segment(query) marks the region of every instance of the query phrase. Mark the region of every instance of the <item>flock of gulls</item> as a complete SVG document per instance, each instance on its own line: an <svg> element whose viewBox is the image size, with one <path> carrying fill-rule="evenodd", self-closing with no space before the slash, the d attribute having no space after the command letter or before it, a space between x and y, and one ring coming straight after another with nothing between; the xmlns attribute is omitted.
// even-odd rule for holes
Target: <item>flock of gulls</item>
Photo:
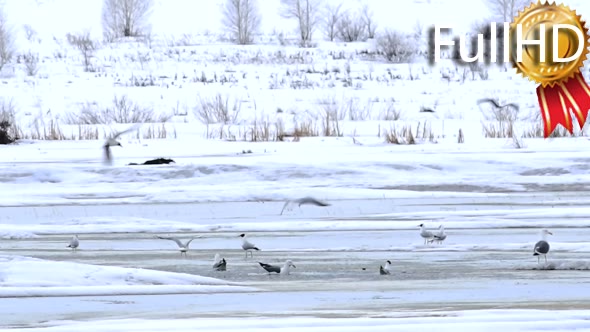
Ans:
<svg viewBox="0 0 590 332"><path fill-rule="evenodd" d="M435 233L426 229L424 224L419 224L420 230L420 236L424 239L424 243L426 246L426 244L435 242L439 244L442 244L444 240L445 240L447 236L444 229L444 225L440 225L438 231Z"/></svg>
<svg viewBox="0 0 590 332"><path fill-rule="evenodd" d="M139 129L139 125L135 125L123 131L117 132L107 138L103 146L104 156L104 164L112 165L112 158L111 147L122 146L118 139L122 135ZM438 229L433 231L427 229L424 223L417 226L420 227L420 235L424 241L424 245L436 243L441 245L447 237L445 230L444 225L440 225ZM553 235L550 231L543 229L541 233L542 239L535 244L533 250L533 255L538 257L538 263L540 263L540 257L543 256L546 262L550 246L547 240L547 235ZM280 213L281 216L288 207L295 204L300 207L303 205L313 205L321 207L331 206L330 204L323 202L312 197L304 197L299 199L286 201ZM257 263L269 273L289 274L291 268L297 268L291 260L287 260L282 267L260 262ZM176 243L182 256L186 256L189 249L189 245L196 237L190 238L185 242L175 237L156 236L155 238L173 241ZM259 251L260 249L248 240L245 233L239 235L242 239L242 249L245 251L246 259L248 258L248 252L253 259L253 251ZM217 271L225 271L227 268L227 260L216 253L212 268ZM391 261L387 260L384 265L379 267L379 272L382 276L391 274ZM481 99L478 103L490 103L497 108L512 107L519 107L516 105L500 105L496 100L490 99ZM67 247L76 250L79 246L80 242L78 236L74 235L71 239Z"/></svg>
<svg viewBox="0 0 590 332"><path fill-rule="evenodd" d="M420 235L424 240L424 245L436 243L441 245L447 237L444 226L441 224L438 229L434 231L426 229L425 223L418 225L420 229ZM550 245L547 239L547 235L554 235L548 230L544 228L541 232L541 240L535 243L533 250L533 256L537 256L538 264L540 264L540 257L543 256L547 264L547 255L550 249ZM257 263L269 274L273 273L289 275L291 268L296 268L295 264L290 260L286 260L283 266L273 265L261 262ZM176 243L181 255L186 257L191 242L199 237L192 237L185 241L175 237L169 237L156 235L155 238L172 241ZM241 248L245 253L245 258L247 261L249 255L253 259L253 252L262 250L248 239L246 234L243 233L238 236L242 239ZM219 253L216 253L212 267L214 271L226 271L227 267L227 262ZM384 265L379 266L379 275L390 275L392 263L388 259ZM74 235L66 247L76 251L80 244L80 241L77 235ZM314 199L305 198L304 202L318 201ZM326 205L318 205L321 206L329 206L325 203L319 202Z"/></svg>
<svg viewBox="0 0 590 332"><path fill-rule="evenodd" d="M291 260L287 260L283 266L277 266L260 262L257 263L269 273L288 274L290 273L290 268L297 268ZM161 236L156 235L155 238L160 239L169 240L175 242L177 245L181 255L186 257L191 242L200 237L192 237L185 242L178 238ZM242 243L241 247L245 252L247 260L248 257L248 252L253 259L253 251L259 251L259 248L248 240L246 234L244 232L238 236L242 238ZM215 256L212 268L217 271L226 271L227 267L227 263L226 259L221 257L221 256L218 252ZM69 244L66 247L76 251L80 245L80 241L78 235L74 235L70 240Z"/></svg>

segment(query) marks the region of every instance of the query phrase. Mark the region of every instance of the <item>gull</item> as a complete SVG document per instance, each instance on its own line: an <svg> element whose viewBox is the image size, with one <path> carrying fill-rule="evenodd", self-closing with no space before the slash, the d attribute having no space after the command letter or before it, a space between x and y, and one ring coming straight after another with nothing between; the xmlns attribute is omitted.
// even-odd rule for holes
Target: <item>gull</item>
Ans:
<svg viewBox="0 0 590 332"><path fill-rule="evenodd" d="M117 132L108 138L105 142L103 146L104 152L104 162L107 164L112 164L112 157L110 148L115 146L119 146L122 147L121 143L117 140L120 136L127 133L138 129L139 125L136 124L123 131L119 132Z"/></svg>
<svg viewBox="0 0 590 332"><path fill-rule="evenodd" d="M554 234L544 228L541 232L542 239L535 244L533 252L533 256L538 256L538 263L540 263L540 255L543 255L545 259L545 263L547 263L547 259L546 256L549 251L550 247L550 246L547 240L547 234L552 235Z"/></svg>
<svg viewBox="0 0 590 332"><path fill-rule="evenodd" d="M388 275L390 274L390 270L391 264L390 260L387 260L385 266L380 266L380 275Z"/></svg>
<svg viewBox="0 0 590 332"><path fill-rule="evenodd" d="M421 228L420 235L423 239L424 237L424 244L426 245L428 241L430 241L434 238L434 234L432 232L425 229L425 225L423 223L418 226Z"/></svg>
<svg viewBox="0 0 590 332"><path fill-rule="evenodd" d="M446 239L447 235L445 232L444 227L445 226L441 224L439 227L439 231L435 234L434 234L432 239L429 240L430 244L431 243L436 241L438 244L442 244L442 242Z"/></svg>
<svg viewBox="0 0 590 332"><path fill-rule="evenodd" d="M76 250L79 246L79 240L77 235L74 235L71 239L67 247L73 249L71 250Z"/></svg>
<svg viewBox="0 0 590 332"><path fill-rule="evenodd" d="M186 257L189 246L191 242L195 239L195 237L191 238L185 243L181 242L181 240L177 238L173 237L154 236L157 237L155 238L174 241L178 246L182 257L183 253Z"/></svg>
<svg viewBox="0 0 590 332"><path fill-rule="evenodd" d="M287 260L283 266L282 267L263 263L259 261L259 265L264 269L270 274L273 272L280 274L289 275L290 271L290 267L296 268L296 267L291 260Z"/></svg>
<svg viewBox="0 0 590 332"><path fill-rule="evenodd" d="M219 254L217 253L215 256L214 260L213 269L217 271L226 271L226 263L227 265L225 258L221 258Z"/></svg>
<svg viewBox="0 0 590 332"><path fill-rule="evenodd" d="M260 249L258 248L253 244L247 240L246 236L247 235L243 233L239 235L240 238L241 236L243 241L242 244L242 249L245 250L246 256L246 260L248 256L248 252L250 252L252 258L253 256L252 250L256 250L259 251Z"/></svg>
<svg viewBox="0 0 590 332"><path fill-rule="evenodd" d="M322 207L330 206L330 204L318 200L312 197L307 196L299 199L293 200L287 200L284 205L281 211L280 215L282 215L285 209L291 204L298 204L299 208L302 205L314 205Z"/></svg>
<svg viewBox="0 0 590 332"><path fill-rule="evenodd" d="M485 103L489 103L493 104L494 107L497 108L513 107L514 109L519 110L519 105L515 103L509 103L504 105L500 105L498 101L494 99L490 98L483 98L478 100L478 104Z"/></svg>

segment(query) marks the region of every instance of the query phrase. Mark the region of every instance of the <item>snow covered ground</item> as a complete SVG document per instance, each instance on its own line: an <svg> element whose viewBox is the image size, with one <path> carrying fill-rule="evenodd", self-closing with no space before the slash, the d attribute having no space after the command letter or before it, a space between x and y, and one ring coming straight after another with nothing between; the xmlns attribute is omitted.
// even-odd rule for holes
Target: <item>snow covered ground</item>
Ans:
<svg viewBox="0 0 590 332"><path fill-rule="evenodd" d="M446 331L496 331L500 329L508 331L519 331L560 330L564 331L575 330L582 331L590 328L587 312L577 311L518 310L475 310L458 312L416 313L425 316L419 317L405 313L398 318L381 318L377 319L367 318L350 319L342 318L331 319L325 318L295 317L283 318L279 320L254 318L226 319L200 319L152 320L138 319L112 320L87 323L83 322L70 323L56 327L43 327L28 329L26 331L128 331L132 330L151 331L191 331L197 330L246 331L260 331L270 329L283 332L298 331L305 329L311 331L423 331L429 330Z"/></svg>
<svg viewBox="0 0 590 332"><path fill-rule="evenodd" d="M303 50L295 45L292 27L276 15L279 1L265 1L262 30L255 45L229 46L219 32L219 1L156 0L151 39L101 45L92 61L94 72L84 72L81 55L65 41L65 34L89 30L94 37L100 35L100 0L10 0L2 2L11 24L18 28L18 53L39 56L36 75L27 75L25 63L13 61L0 71L0 106L12 111L22 140L0 148L0 330L65 331L258 331L263 330L296 331L498 331L590 331L590 207L590 184L587 128L576 130L576 137L543 138L534 84L499 66L471 70L446 60L432 67L421 58L409 64L391 64L372 54L375 42L333 43L319 41L317 47ZM488 17L483 1L411 1L402 11L386 2L368 0L380 27L412 32L415 25L454 22L458 32L468 30L474 22ZM129 123L84 124L80 111L110 106L115 95L152 111L153 122L121 137L122 147L113 147L114 165L103 165L102 140L113 131L127 128ZM198 105L219 97L238 109L226 123L203 123ZM520 105L513 115L514 136L489 108L476 103L485 96ZM417 226L423 222L430 230L444 224L448 237L443 244L424 245ZM547 263L532 256L532 249L543 227L553 231ZM280 264L291 258L297 267L288 275L267 275L257 262ZM186 258L181 256L174 242L155 238L156 234L195 238ZM326 207L291 205L281 214L285 200L311 195L330 204ZM237 235L245 232L261 250L246 260ZM128 166L158 157L175 159L175 165ZM213 271L211 267L216 252L228 260L228 271ZM584 19L589 14L587 1L568 2ZM80 248L74 252L65 246L73 234L80 236ZM391 259L393 274L380 276L378 267ZM22 24L29 24L37 34L27 41ZM306 130L308 135L279 139L280 135ZM386 143L393 134L400 144ZM454 10L461 5L469 18ZM416 141L409 145L408 130ZM65 13L78 13L61 20Z"/></svg>
<svg viewBox="0 0 590 332"><path fill-rule="evenodd" d="M69 296L94 294L98 295L129 294L143 294L155 292L175 293L200 292L216 292L231 291L234 287L225 282L211 278L149 270L102 266L91 266L70 262L58 262L15 256L2 256L0 260L0 266L2 273L0 277L1 297L42 296ZM154 287L154 285L165 285L173 287ZM250 290L247 288L235 287L238 290ZM182 287L187 285L197 285L192 287ZM54 271L48 275L46 271Z"/></svg>

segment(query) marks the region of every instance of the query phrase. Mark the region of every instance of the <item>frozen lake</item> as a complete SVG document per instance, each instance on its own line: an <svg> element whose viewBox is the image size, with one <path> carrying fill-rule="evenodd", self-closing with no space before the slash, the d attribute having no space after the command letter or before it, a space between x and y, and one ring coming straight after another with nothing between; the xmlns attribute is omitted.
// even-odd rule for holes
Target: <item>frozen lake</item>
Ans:
<svg viewBox="0 0 590 332"><path fill-rule="evenodd" d="M135 38L104 38L105 0L0 0L0 49L7 63L0 70L0 121L10 144L0 145L0 330L100 332L154 331L397 332L497 332L590 330L590 185L589 130L582 120L569 136L563 128L547 139L534 83L505 64L459 64L446 45L437 64L426 59L432 25L453 24L451 35L488 31L486 21L508 18L506 9L492 5L510 3L512 12L524 2L413 0L394 7L386 1L305 1L307 25L315 35L301 47L301 20L286 17L286 11L300 12L300 1L267 0L257 6L254 1L155 1L121 10L139 21L133 23ZM227 16L231 3L259 8L261 28L236 29L253 34L252 45L233 45ZM548 264L533 257L533 247L544 228L551 230ZM419 224L433 231L443 224L449 237L442 244L423 244ZM296 266L290 275L268 275L257 263L283 264L289 258ZM281 213L285 201L307 196L328 202L329 207L293 206ZM181 256L175 244L157 236L195 237L186 258ZM241 232L261 249L248 259L241 248ZM567 4L585 22L589 1L570 0ZM227 259L228 271L212 271L215 253ZM73 251L66 247L74 235L80 236L80 249ZM392 261L392 275L379 275L379 266ZM339 30L336 40L326 41L324 29ZM175 163L152 165L155 158L172 158ZM342 35L347 26L358 30L355 38ZM253 23L257 11L239 9Z"/></svg>
<svg viewBox="0 0 590 332"><path fill-rule="evenodd" d="M588 241L588 196L579 192L554 193L446 196L400 199L348 200L334 201L328 208L296 207L279 216L283 202L229 202L223 203L16 207L3 207L2 221L17 237L0 241L0 255L20 255L55 261L67 261L88 264L153 269L212 277L249 286L257 290L212 293L174 292L126 292L122 287L117 294L79 291L68 296L35 294L33 289L28 295L10 296L6 287L0 299L0 321L4 327L50 326L64 320L94 320L132 318L257 317L398 317L402 311L410 315L436 316L436 312L479 309L590 309L590 295L581 291L590 285L590 245ZM539 239L540 224L553 231L548 265L538 265L531 246ZM424 222L432 229L443 223L449 238L441 245L423 245L417 225ZM154 235L173 235L185 238L197 235L186 258L181 257L174 242L156 239ZM297 265L290 275L268 275L256 262L281 264L289 258ZM246 260L238 234L244 231L261 250ZM219 253L229 262L226 272L211 271L214 253ZM79 234L81 245L76 253L65 248L73 232ZM393 263L392 276L380 276L377 270L387 259ZM22 220L18 226L9 220ZM25 236L29 230L36 236Z"/></svg>

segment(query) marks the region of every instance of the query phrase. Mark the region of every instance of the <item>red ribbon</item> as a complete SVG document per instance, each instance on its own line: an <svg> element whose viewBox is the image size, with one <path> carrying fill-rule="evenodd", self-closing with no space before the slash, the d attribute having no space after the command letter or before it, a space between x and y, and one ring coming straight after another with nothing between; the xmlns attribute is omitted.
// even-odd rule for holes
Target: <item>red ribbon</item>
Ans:
<svg viewBox="0 0 590 332"><path fill-rule="evenodd" d="M565 83L559 82L552 86L545 86L539 85L536 90L544 124L544 138L549 137L556 127L560 124L566 128L570 134L573 134L573 124L570 111L574 113L580 127L582 129L587 119L590 108L590 88L580 73L576 73L572 78L568 79Z"/></svg>

